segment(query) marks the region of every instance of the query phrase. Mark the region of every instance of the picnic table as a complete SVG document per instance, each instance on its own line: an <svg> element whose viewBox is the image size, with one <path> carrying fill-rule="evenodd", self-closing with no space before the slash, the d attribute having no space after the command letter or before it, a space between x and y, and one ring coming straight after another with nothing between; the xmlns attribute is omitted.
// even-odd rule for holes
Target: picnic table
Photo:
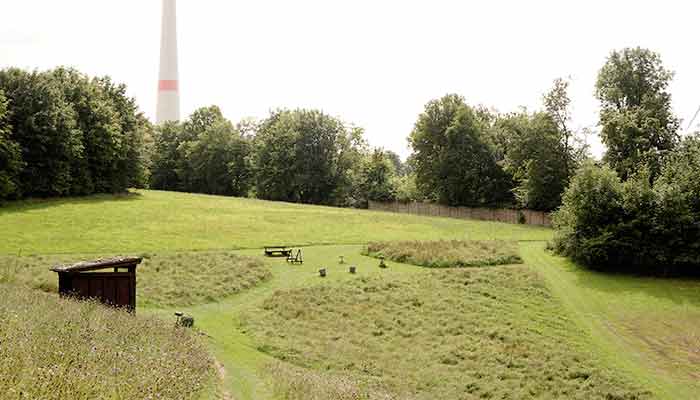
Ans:
<svg viewBox="0 0 700 400"><path fill-rule="evenodd" d="M288 246L265 246L264 249L265 255L269 257L289 257L292 253L292 249L287 247Z"/></svg>

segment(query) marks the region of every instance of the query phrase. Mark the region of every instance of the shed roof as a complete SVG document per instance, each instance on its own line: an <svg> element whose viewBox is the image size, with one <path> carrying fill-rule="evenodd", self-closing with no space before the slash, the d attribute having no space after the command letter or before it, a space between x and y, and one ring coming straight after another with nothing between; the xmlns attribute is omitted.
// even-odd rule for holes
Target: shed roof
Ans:
<svg viewBox="0 0 700 400"><path fill-rule="evenodd" d="M116 257L116 258L96 260L94 261L85 261L70 265L56 265L50 270L58 273L67 272L81 272L92 271L109 268L122 267L134 267L142 262L142 258L136 257Z"/></svg>

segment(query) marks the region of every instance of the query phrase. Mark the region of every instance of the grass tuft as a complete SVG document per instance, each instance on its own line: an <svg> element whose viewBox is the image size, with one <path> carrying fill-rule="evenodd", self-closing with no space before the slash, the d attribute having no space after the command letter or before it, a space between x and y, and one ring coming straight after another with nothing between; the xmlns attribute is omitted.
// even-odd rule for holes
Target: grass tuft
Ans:
<svg viewBox="0 0 700 400"><path fill-rule="evenodd" d="M373 242L368 244L363 254L374 257L384 257L395 262L410 264L433 268L455 268L518 264L523 262L518 253L518 242L504 241L453 241L435 241Z"/></svg>
<svg viewBox="0 0 700 400"><path fill-rule="evenodd" d="M94 302L78 302L12 285L0 284L3 299L0 303L0 390L3 399L145 399L149 398L172 399L197 399L211 384L213 377L211 360L203 343L190 332L161 321L132 315L120 310L108 308Z"/></svg>

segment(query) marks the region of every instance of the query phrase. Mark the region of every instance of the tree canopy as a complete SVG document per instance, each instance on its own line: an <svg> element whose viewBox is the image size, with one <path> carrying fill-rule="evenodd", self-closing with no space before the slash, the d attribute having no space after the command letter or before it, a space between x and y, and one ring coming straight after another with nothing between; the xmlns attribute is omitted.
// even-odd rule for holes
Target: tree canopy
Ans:
<svg viewBox="0 0 700 400"><path fill-rule="evenodd" d="M234 196L246 196L251 186L252 171L250 165L252 146L250 139L241 134L233 124L225 118L218 107L212 106L196 110L188 119L181 124L170 122L158 127L155 134L151 179L151 187L157 189Z"/></svg>
<svg viewBox="0 0 700 400"><path fill-rule="evenodd" d="M600 124L602 128L601 137L607 148L605 159L624 181L641 166L648 166L653 178L658 174L662 157L674 148L679 138L678 134L679 120L672 114L671 103L671 96L667 89L674 74L664 67L659 54L640 48L626 48L619 51L613 51L599 73L596 85L596 96L601 102Z"/></svg>
<svg viewBox="0 0 700 400"><path fill-rule="evenodd" d="M511 200L509 177L497 163L493 150L487 143L485 137L486 125L473 109L467 105L462 97L457 95L447 95L440 99L429 102L420 116L409 138L409 142L414 152L412 162L415 168L417 186L422 192L440 202L447 205L480 206L503 204Z"/></svg>
<svg viewBox="0 0 700 400"><path fill-rule="evenodd" d="M144 131L148 123L140 114L133 100L127 97L123 86L112 84L108 78L91 78L74 70L62 68L44 72L29 72L11 68L0 71L0 87L9 102L9 110L6 114L5 123L10 128L3 141L9 143L11 148L19 147L21 162L5 163L19 169L12 192L14 196L53 196L80 195L123 191L141 181L144 174L141 152Z"/></svg>
<svg viewBox="0 0 700 400"><path fill-rule="evenodd" d="M316 110L277 110L260 124L255 140L254 161L256 195L263 199L296 202L311 204L342 204L350 189L350 177L359 160L359 154L363 145L362 132L354 129L349 129L339 120Z"/></svg>

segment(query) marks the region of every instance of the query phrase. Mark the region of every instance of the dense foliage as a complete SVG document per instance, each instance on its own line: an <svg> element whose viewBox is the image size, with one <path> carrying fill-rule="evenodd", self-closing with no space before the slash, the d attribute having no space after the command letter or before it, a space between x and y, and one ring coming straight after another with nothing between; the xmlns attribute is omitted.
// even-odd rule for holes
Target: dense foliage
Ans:
<svg viewBox="0 0 700 400"><path fill-rule="evenodd" d="M316 110L277 110L260 124L256 137L256 147L253 159L255 171L255 186L257 196L263 199L315 204L342 205L349 196L353 169L357 168L364 144L361 130L348 128L339 120Z"/></svg>
<svg viewBox="0 0 700 400"><path fill-rule="evenodd" d="M19 187L19 175L22 170L23 166L19 144L11 139L12 132L9 123L9 114L8 103L4 96L4 93L0 89L0 200L11 197L16 194Z"/></svg>
<svg viewBox="0 0 700 400"><path fill-rule="evenodd" d="M683 141L675 152L667 156L662 163L659 178L652 182L650 169L643 168L626 181L622 181L613 169L589 164L585 165L574 178L564 197L563 206L555 215L555 221L558 231L554 246L562 253L592 267L607 269L621 269L662 274L697 274L700 263L700 136L696 135Z"/></svg>
<svg viewBox="0 0 700 400"><path fill-rule="evenodd" d="M502 138L505 170L513 177L514 185L513 191L519 206L530 209L548 211L556 209L560 204L562 195L568 183L569 177L567 172L568 166L575 162L564 146L561 133L554 121L547 113L540 113L528 114L523 112L500 117L496 122L495 126Z"/></svg>
<svg viewBox="0 0 700 400"><path fill-rule="evenodd" d="M700 264L700 140L697 134L680 141L678 133L679 120L671 113L671 97L667 89L673 74L664 68L659 55L646 49L628 49L613 52L599 74L596 93L601 102L602 139L608 148L602 167L589 163L579 171L565 194L562 207L555 215L555 222L558 232L554 245L558 251L592 267L607 269L611 268L658 274L698 274Z"/></svg>
<svg viewBox="0 0 700 400"><path fill-rule="evenodd" d="M145 133L149 124L139 112L134 100L126 96L124 85L114 85L108 78L90 78L74 70L61 68L44 72L28 72L13 68L0 71L0 89L7 99L0 98L0 198L41 197L120 192L131 186L142 186L145 174L142 147Z"/></svg>
<svg viewBox="0 0 700 400"><path fill-rule="evenodd" d="M243 135L238 128L225 118L217 106L197 109L184 123L167 123L157 128L154 140L151 176L151 187L155 189L177 191L236 196L246 196L251 186L252 172L249 159L252 147L251 140Z"/></svg>
<svg viewBox="0 0 700 400"><path fill-rule="evenodd" d="M429 102L420 116L409 138L409 142L414 152L413 164L415 168L416 182L420 190L433 199L448 205L481 206L502 204L511 201L509 177L496 161L493 151L489 146L485 137L487 128L484 122L473 109L466 104L460 95L447 95L440 99Z"/></svg>
<svg viewBox="0 0 700 400"><path fill-rule="evenodd" d="M377 149L361 159L359 169L353 186L355 205L365 208L369 200L373 201L386 202L395 200L397 195L397 164L401 169L401 162L392 156L392 153Z"/></svg>
<svg viewBox="0 0 700 400"><path fill-rule="evenodd" d="M145 175L141 148L148 123L139 112L133 99L126 97L124 86L114 84L107 78L90 78L72 69L59 68L48 72L28 72L17 69L0 70L0 89L5 93L6 101L0 98L0 187L0 198L39 197L121 192L132 186L141 186Z"/></svg>

